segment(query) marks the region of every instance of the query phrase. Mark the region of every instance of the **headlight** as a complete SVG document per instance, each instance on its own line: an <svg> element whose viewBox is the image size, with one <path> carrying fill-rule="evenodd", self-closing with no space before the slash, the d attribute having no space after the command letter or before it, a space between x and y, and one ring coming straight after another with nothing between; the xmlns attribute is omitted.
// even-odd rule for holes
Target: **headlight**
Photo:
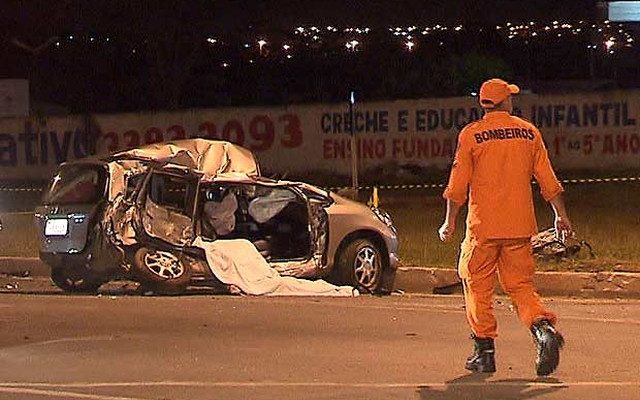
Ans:
<svg viewBox="0 0 640 400"><path fill-rule="evenodd" d="M385 211L382 210L378 208L372 206L371 209L372 211L376 216L379 220L389 227L395 230L391 216Z"/></svg>

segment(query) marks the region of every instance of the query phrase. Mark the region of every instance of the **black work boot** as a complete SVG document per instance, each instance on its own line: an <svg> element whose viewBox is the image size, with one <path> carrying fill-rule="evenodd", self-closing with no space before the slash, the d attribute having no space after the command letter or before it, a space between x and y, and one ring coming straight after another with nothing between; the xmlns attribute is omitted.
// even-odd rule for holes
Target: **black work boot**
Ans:
<svg viewBox="0 0 640 400"><path fill-rule="evenodd" d="M466 369L474 372L487 373L492 373L496 371L495 362L495 355L494 340L491 338L480 338L473 335L471 336L474 341L474 352L467 360L465 367Z"/></svg>
<svg viewBox="0 0 640 400"><path fill-rule="evenodd" d="M550 321L545 319L535 322L530 329L537 347L536 366L536 372L538 376L545 376L554 372L559 364L560 356L560 350L564 344L564 338L557 330Z"/></svg>

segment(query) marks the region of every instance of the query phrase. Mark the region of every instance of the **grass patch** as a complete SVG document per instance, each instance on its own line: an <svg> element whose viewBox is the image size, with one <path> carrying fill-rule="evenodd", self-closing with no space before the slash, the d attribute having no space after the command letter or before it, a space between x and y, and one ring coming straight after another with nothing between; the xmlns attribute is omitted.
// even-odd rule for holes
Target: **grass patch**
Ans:
<svg viewBox="0 0 640 400"><path fill-rule="evenodd" d="M36 239L36 231L34 223L34 218L32 214L17 214L13 213L9 214L4 213L0 215L3 224L3 228L0 232L0 256L31 257L38 257L38 243Z"/></svg>
<svg viewBox="0 0 640 400"><path fill-rule="evenodd" d="M549 262L540 264L540 270L563 270L582 271L605 270L640 271L640 183L599 183L586 185L565 185L565 196L569 213L578 236L592 245L597 258L593 260L584 258L563 262ZM405 265L431 266L451 268L455 266L464 229L464 211L460 217L455 238L452 242L444 244L439 241L436 233L444 217L444 200L440 197L442 190L416 190L380 191L381 206L391 214L399 230L400 242L400 256ZM541 229L551 226L553 222L553 214L549 207L537 193L534 199L539 225Z"/></svg>
<svg viewBox="0 0 640 400"><path fill-rule="evenodd" d="M580 238L588 241L593 247L597 259L581 258L569 261L540 263L539 269L549 271L565 270L578 271L599 271L606 270L629 271L640 271L640 183L598 183L585 185L566 185L566 199L568 210L576 231ZM442 189L406 190L380 190L380 206L391 214L398 229L400 240L400 256L404 265L428 266L451 268L455 266L464 229L464 220L461 214L455 239L446 245L440 242L436 234L444 215L444 202L441 196ZM4 214L0 214L5 228L0 233L0 256L38 257L38 246L32 215L6 213L10 210L32 209L36 201L33 195L27 198L13 197L2 202ZM540 229L552 225L552 213L550 207L536 194L535 201Z"/></svg>

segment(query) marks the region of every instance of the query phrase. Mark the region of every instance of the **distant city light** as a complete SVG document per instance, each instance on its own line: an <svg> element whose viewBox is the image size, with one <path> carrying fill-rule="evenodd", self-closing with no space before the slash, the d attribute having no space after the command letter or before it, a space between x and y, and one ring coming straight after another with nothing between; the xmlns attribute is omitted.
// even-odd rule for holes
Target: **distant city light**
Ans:
<svg viewBox="0 0 640 400"><path fill-rule="evenodd" d="M499 25L494 25L489 28L502 40L511 43L521 43L525 45L546 44L545 40L556 40L575 37L583 43L588 44L587 48L607 54L636 46L640 33L619 23L607 21L594 22L582 21L555 20L546 24L532 22L505 22ZM322 26L294 26L289 37L285 36L280 43L282 57L296 49L296 54L304 52L328 52L337 44L343 43L347 50L354 52L363 50L364 37L372 28L357 26L346 26L324 25ZM425 44L445 47L461 34L473 36L477 33L486 31L487 27L464 26L460 24L450 25L435 24L430 26L420 25L392 25L382 29L383 33L393 38L401 38L396 45L405 50L411 52L418 46ZM66 34L54 42L54 48L62 49L72 44L76 46L90 43L94 45L114 42L108 37L99 37L93 32L78 32L73 34ZM242 39L235 37L225 39L224 44L231 48L248 49L257 46L262 57L273 57L278 53L270 53L268 38L254 35L254 39ZM222 39L204 34L203 38L210 45L223 44ZM131 46L125 51L135 53ZM380 36L375 36L373 40L381 40ZM233 59L228 59L231 64L236 64ZM143 44L133 43L136 48ZM116 41L114 45L125 45ZM425 37L422 43L419 37Z"/></svg>
<svg viewBox="0 0 640 400"><path fill-rule="evenodd" d="M360 43L360 42L356 40L352 40L346 43L346 48L352 51L356 51L357 50L356 48Z"/></svg>
<svg viewBox="0 0 640 400"><path fill-rule="evenodd" d="M604 42L604 44L608 52L615 44L614 38L609 38L608 40Z"/></svg>

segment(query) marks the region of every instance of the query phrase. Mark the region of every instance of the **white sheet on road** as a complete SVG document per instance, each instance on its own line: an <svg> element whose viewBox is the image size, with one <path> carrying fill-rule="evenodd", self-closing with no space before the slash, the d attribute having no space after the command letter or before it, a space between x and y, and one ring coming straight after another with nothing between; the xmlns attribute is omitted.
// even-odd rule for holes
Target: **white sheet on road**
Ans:
<svg viewBox="0 0 640 400"><path fill-rule="evenodd" d="M223 283L239 287L243 292L252 295L283 296L324 296L351 297L359 293L350 286L336 286L322 280L313 281L289 277L281 277L266 261L251 242L244 239L218 240L211 242L204 241L201 237L197 237L192 245L204 249L209 267L214 275Z"/></svg>

